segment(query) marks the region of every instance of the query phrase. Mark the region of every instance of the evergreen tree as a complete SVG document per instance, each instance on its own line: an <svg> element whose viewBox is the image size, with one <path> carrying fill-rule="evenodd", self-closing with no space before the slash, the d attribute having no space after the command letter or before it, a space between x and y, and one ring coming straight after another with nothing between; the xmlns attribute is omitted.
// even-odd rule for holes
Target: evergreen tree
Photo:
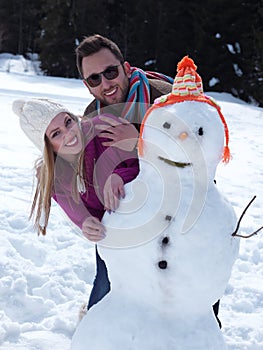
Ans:
<svg viewBox="0 0 263 350"><path fill-rule="evenodd" d="M39 22L41 17L40 4L38 1L26 0L1 0L0 15L0 52L7 52L15 54L21 54L25 55L31 52L36 52L38 49L36 45L36 39L39 34Z"/></svg>
<svg viewBox="0 0 263 350"><path fill-rule="evenodd" d="M125 57L132 65L148 70L159 71L174 77L176 73L176 64L183 56L188 55L195 60L202 77L205 91L226 91L247 101L256 101L263 107L263 0L234 0L230 3L226 0L176 0L168 2L163 0L63 0L1 0L0 13L0 52L18 53L25 55L31 52L39 52L42 70L48 75L67 77L78 77L75 60L75 48L84 37L96 33L109 37L119 45Z"/></svg>
<svg viewBox="0 0 263 350"><path fill-rule="evenodd" d="M75 40L75 30L74 23L72 20L72 6L74 9L74 0L69 1L57 0L44 0L42 3L42 11L44 16L41 22L41 29L42 27L41 35L38 41L40 48L41 69L47 74L53 76L68 77L72 77L76 76L76 67L72 64L74 52Z"/></svg>
<svg viewBox="0 0 263 350"><path fill-rule="evenodd" d="M106 13L106 8L108 1L106 0L77 0L76 3L74 15L75 19L76 30L77 38L77 42L79 42L86 36L94 34L99 33L103 35L108 35L108 23L106 19L107 14Z"/></svg>

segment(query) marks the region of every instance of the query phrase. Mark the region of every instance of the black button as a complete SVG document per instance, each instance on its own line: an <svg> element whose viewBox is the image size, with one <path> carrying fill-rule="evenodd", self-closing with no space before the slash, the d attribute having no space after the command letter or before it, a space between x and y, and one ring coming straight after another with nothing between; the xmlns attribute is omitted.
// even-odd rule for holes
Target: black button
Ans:
<svg viewBox="0 0 263 350"><path fill-rule="evenodd" d="M166 269L167 267L167 261L163 260L161 261L159 261L158 265L160 269Z"/></svg>
<svg viewBox="0 0 263 350"><path fill-rule="evenodd" d="M171 124L167 122L166 121L163 125L163 128L169 129L171 126Z"/></svg>
<svg viewBox="0 0 263 350"><path fill-rule="evenodd" d="M164 237L162 241L162 244L166 244L164 245L168 244L169 240L169 237Z"/></svg>

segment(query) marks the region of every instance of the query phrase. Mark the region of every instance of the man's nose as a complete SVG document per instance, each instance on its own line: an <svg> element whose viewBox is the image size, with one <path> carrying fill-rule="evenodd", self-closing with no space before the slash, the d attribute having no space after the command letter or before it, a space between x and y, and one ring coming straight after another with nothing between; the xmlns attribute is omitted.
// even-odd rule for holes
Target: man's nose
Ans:
<svg viewBox="0 0 263 350"><path fill-rule="evenodd" d="M112 81L110 80L109 80L102 75L102 80L101 85L102 83L103 88L107 89L108 88L112 85Z"/></svg>

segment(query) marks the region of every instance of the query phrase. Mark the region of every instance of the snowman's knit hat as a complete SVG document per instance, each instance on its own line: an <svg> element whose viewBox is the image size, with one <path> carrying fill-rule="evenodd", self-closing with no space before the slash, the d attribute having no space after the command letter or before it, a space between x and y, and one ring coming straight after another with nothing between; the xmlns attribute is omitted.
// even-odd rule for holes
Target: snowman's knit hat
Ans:
<svg viewBox="0 0 263 350"><path fill-rule="evenodd" d="M13 112L19 116L20 124L22 129L26 135L34 144L39 150L44 151L44 136L47 128L50 123L59 113L63 112L70 113L63 105L49 99L39 98L29 100L14 100L12 108L13 108Z"/></svg>
<svg viewBox="0 0 263 350"><path fill-rule="evenodd" d="M143 144L142 135L144 127L145 122L152 110L157 108L166 106L171 104L183 102L187 101L191 101L204 102L216 108L224 126L225 134L225 145L222 157L222 161L225 163L228 163L231 157L229 147L228 145L229 141L229 133L228 129L227 124L223 115L220 107L213 98L204 94L203 90L202 79L196 71L197 67L192 59L186 56L177 64L177 74L174 80L172 91L170 94L162 96L158 98L154 101L154 105L147 111L142 122L138 147L139 149L139 154L142 155L143 151Z"/></svg>
<svg viewBox="0 0 263 350"><path fill-rule="evenodd" d="M195 62L186 55L178 64L177 69L177 74L174 80L172 90L172 94L176 96L186 97L189 96L198 96L203 93L203 89L202 80L198 73L196 72L197 66L193 63Z"/></svg>

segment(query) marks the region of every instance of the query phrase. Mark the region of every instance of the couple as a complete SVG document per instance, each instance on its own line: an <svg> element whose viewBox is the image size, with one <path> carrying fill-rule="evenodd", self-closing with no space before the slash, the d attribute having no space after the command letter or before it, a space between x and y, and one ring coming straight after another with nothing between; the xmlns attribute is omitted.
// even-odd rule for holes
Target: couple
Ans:
<svg viewBox="0 0 263 350"><path fill-rule="evenodd" d="M105 229L100 221L105 210L114 211L118 206L119 198L124 196L124 184L133 180L139 172L136 146L140 124L146 111L157 97L171 92L173 79L155 72L147 72L130 66L115 43L108 39L99 35L93 35L84 39L76 49L77 66L84 83L95 98L87 107L81 121L64 107L57 103L43 99L28 101L15 101L13 105L14 112L19 115L21 126L25 133L42 152L43 158L37 165L37 177L38 181L32 207L31 216L35 213L35 224L39 233L45 233L49 215L52 197L56 200L72 221L82 229L83 235L93 242L101 240L105 235ZM110 291L110 285L105 264L96 251L97 272L88 305L88 309L104 297ZM96 167L96 161L106 151L110 150L102 167ZM216 316L218 312L218 303L213 306Z"/></svg>

